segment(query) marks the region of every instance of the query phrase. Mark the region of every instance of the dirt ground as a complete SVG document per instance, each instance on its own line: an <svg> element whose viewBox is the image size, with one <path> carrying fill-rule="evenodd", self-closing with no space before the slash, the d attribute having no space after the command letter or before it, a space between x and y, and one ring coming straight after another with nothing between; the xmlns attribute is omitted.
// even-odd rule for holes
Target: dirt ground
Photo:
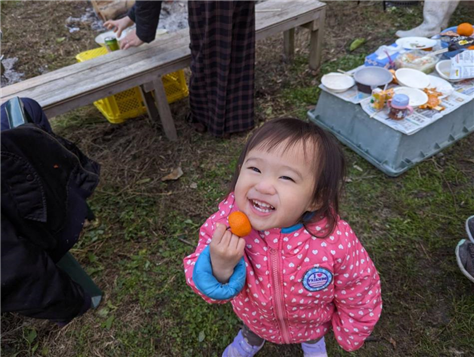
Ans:
<svg viewBox="0 0 474 357"><path fill-rule="evenodd" d="M91 104L53 120L55 131L73 141L89 156L102 165L101 183L90 203L99 219L85 231L73 253L107 295L100 309L75 320L63 330L49 322L27 319L15 314L2 314L2 355L11 356L217 356L236 331L236 322L229 307L209 307L188 290L182 278L182 257L191 252L196 241L196 230L225 192L237 156L248 134L234 135L227 141L197 134L183 121L188 109L187 100L171 105L179 136L177 144L167 141L159 125L143 117L118 125L110 125ZM471 135L397 179L389 179L346 147L349 174L343 210L380 270L383 282L385 311L381 321L363 349L353 354L345 353L328 337L330 356L474 356L472 337L474 333L474 297L472 286L457 270L452 251L463 234L462 221L474 210L474 136ZM256 65L256 120L258 126L269 118L284 116L305 117L306 111L314 107L319 95L317 88L322 74L338 69L349 70L360 64L364 57L383 44L393 43L396 29L407 29L420 22L421 7L383 11L381 2L332 1L328 3L323 67L315 72L307 67L308 35L305 30L297 30L295 63L289 65L283 57L281 35L258 42ZM26 79L76 62L75 57L80 52L97 47L94 40L100 26L87 1L8 1L1 4L3 38L1 52L8 59L18 58L12 65L18 79ZM301 353L296 346L279 347L267 344L259 356L295 356ZM453 24L474 19L474 6L461 3L453 17ZM178 166L186 173L176 182L164 183L159 179ZM357 37L365 38L367 43L353 52L348 51L350 44Z"/></svg>

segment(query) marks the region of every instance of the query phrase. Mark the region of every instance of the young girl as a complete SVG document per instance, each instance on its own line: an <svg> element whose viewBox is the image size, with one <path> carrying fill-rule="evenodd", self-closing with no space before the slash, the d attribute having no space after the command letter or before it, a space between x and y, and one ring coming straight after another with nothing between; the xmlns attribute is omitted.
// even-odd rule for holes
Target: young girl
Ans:
<svg viewBox="0 0 474 357"><path fill-rule="evenodd" d="M361 347L379 319L382 307L380 279L372 261L348 224L338 216L339 196L344 174L344 159L340 148L326 133L315 125L295 119L284 118L267 122L253 134L240 156L229 194L219 206L219 211L209 217L200 230L200 238L196 251L184 259L184 264L187 283L208 302L219 303L231 301L234 311L243 322L243 328L224 352L223 356L254 356L262 347L265 341L281 344L301 343L305 356L327 356L323 337L332 326L337 341L346 351L353 351ZM235 211L245 212L251 222L252 232L241 239L227 230L229 214Z"/></svg>

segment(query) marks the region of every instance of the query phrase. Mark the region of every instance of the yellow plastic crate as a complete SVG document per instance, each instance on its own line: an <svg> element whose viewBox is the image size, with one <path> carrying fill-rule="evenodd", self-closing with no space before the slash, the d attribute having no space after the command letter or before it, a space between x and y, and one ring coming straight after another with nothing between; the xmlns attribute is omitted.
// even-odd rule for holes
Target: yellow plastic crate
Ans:
<svg viewBox="0 0 474 357"><path fill-rule="evenodd" d="M136 87L99 100L94 102L95 107L104 115L109 122L114 123L121 123L128 119L137 117L146 113L146 107L142 100L140 89ZM189 95L183 69L166 75L162 77L165 91L167 97L168 103L172 103ZM79 53L76 57L78 62L83 62L109 53L105 47L95 49Z"/></svg>

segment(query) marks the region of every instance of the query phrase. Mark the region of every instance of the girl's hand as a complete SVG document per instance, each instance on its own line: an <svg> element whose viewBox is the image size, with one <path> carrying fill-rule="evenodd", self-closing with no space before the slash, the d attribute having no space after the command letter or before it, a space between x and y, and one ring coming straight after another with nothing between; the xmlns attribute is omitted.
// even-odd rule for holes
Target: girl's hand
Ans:
<svg viewBox="0 0 474 357"><path fill-rule="evenodd" d="M121 35L123 30L124 30L130 26L131 26L135 23L129 18L131 17L127 16L123 18L118 20L109 20L104 23L104 27L105 27L109 30L113 29L116 34L117 38L120 38Z"/></svg>
<svg viewBox="0 0 474 357"><path fill-rule="evenodd" d="M121 50L125 50L131 47L137 47L143 44L144 42L140 40L136 34L136 30L132 30L127 36L120 41L120 48Z"/></svg>
<svg viewBox="0 0 474 357"><path fill-rule="evenodd" d="M222 224L217 224L216 230L214 232L210 246L210 254L213 272L214 275L220 283L227 283L229 279L232 275L235 267L243 256L245 245L245 239L239 237L228 231L226 226Z"/></svg>

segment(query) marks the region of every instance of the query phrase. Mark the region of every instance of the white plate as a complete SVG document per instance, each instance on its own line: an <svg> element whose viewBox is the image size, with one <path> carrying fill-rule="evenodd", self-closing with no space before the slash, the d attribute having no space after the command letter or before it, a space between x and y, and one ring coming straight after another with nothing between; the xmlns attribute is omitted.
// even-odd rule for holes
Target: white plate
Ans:
<svg viewBox="0 0 474 357"><path fill-rule="evenodd" d="M442 97L441 95L440 98L444 98L450 95L454 90L454 89L450 83L443 79L436 76L429 75L428 77L430 81L428 88L435 88L436 90L437 91L442 93Z"/></svg>
<svg viewBox="0 0 474 357"><path fill-rule="evenodd" d="M351 76L339 73L330 73L323 76L321 80L322 84L328 89L334 92L343 92L347 90L352 87L355 83L354 79Z"/></svg>
<svg viewBox="0 0 474 357"><path fill-rule="evenodd" d="M428 76L424 73L418 70L407 68L401 68L396 71L395 74L397 80L401 86L403 86L421 89L426 88L430 82Z"/></svg>
<svg viewBox="0 0 474 357"><path fill-rule="evenodd" d="M394 90L395 94L404 94L408 96L409 98L409 105L413 107L417 107L424 104L428 101L428 97L426 93L419 89L407 87L395 87Z"/></svg>
<svg viewBox="0 0 474 357"><path fill-rule="evenodd" d="M433 47L437 44L437 40L430 39L423 37L404 37L406 38L401 38L397 40L396 39L396 44L404 48L405 49L425 49Z"/></svg>

